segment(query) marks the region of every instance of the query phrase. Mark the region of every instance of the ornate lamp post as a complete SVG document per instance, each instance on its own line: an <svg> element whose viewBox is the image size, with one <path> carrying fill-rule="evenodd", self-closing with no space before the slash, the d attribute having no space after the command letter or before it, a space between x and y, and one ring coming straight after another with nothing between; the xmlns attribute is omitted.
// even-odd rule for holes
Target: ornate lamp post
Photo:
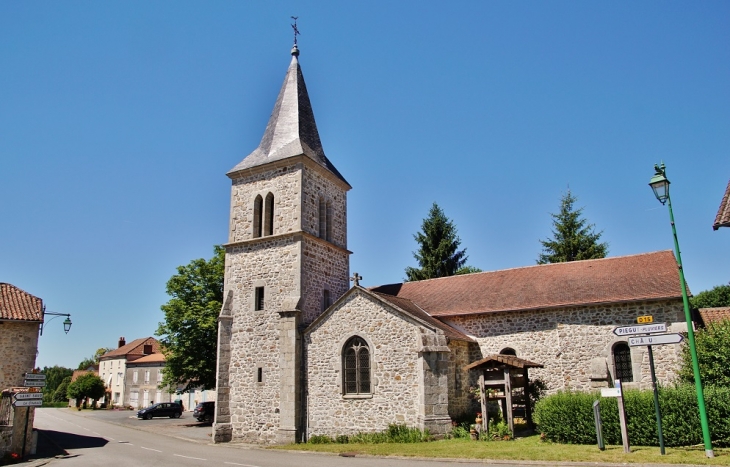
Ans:
<svg viewBox="0 0 730 467"><path fill-rule="evenodd" d="M669 192L669 187L670 183L666 176L665 166L662 162L661 165L655 165L655 174L651 179L649 184L658 200L663 204L668 204L677 262L679 267L680 282L688 336L688 341L691 355L702 430L706 456L710 458L714 457L705 405L704 397L699 368L693 328L681 258Z"/></svg>
<svg viewBox="0 0 730 467"><path fill-rule="evenodd" d="M43 321L40 326L40 335L42 336L44 324L46 324L45 315L51 315L54 317L50 319L49 318L48 322L60 316L64 316L67 318L63 322L64 330L67 335L70 330L72 323L70 319L70 314L46 312L44 308L43 313Z"/></svg>

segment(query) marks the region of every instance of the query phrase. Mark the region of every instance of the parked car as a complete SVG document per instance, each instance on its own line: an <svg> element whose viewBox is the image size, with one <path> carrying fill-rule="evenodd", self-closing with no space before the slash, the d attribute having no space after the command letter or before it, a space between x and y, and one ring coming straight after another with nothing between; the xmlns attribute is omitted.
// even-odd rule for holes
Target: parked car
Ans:
<svg viewBox="0 0 730 467"><path fill-rule="evenodd" d="M175 403L157 403L138 411L137 416L138 418L148 420L154 417L162 417L179 418L182 413L182 409L180 405Z"/></svg>
<svg viewBox="0 0 730 467"><path fill-rule="evenodd" d="M193 416L200 422L207 421L212 421L214 416L215 406L215 402L202 402L198 403L193 412Z"/></svg>

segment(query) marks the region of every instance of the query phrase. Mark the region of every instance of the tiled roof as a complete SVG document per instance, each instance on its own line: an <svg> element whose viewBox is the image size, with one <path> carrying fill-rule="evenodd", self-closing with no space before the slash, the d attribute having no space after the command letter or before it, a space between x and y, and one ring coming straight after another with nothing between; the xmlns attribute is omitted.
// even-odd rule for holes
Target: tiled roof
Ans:
<svg viewBox="0 0 730 467"><path fill-rule="evenodd" d="M711 308L702 308L698 309L702 322L706 325L714 322L718 322L724 320L730 320L730 307L715 307Z"/></svg>
<svg viewBox="0 0 730 467"><path fill-rule="evenodd" d="M43 307L41 299L30 294L15 286L5 283L0 283L0 319L7 320L30 321L42 322L42 311Z"/></svg>
<svg viewBox="0 0 730 467"><path fill-rule="evenodd" d="M84 370L74 370L71 381L76 381L79 377L88 373L90 373L94 374L98 376L98 371L90 370L86 369Z"/></svg>
<svg viewBox="0 0 730 467"><path fill-rule="evenodd" d="M152 345L152 353L159 353L161 352L159 343L155 338L151 337L137 339L123 346L113 350L101 356L100 358L105 360L115 358L126 357L129 359L144 355L144 345L147 344Z"/></svg>
<svg viewBox="0 0 730 467"><path fill-rule="evenodd" d="M410 300L403 298L390 295L372 292L377 296L408 314L428 323L437 328L442 330L445 336L451 339L461 340L471 342L476 342L473 338L469 337L463 333L441 321L430 316Z"/></svg>
<svg viewBox="0 0 730 467"><path fill-rule="evenodd" d="M714 230L716 230L720 227L730 227L730 180L729 182L724 195L721 201L715 221L713 227Z"/></svg>
<svg viewBox="0 0 730 467"><path fill-rule="evenodd" d="M493 354L470 364L464 367L465 370L481 367L490 368L497 366L505 365L514 368L541 368L545 367L541 364L522 359L515 356L498 354Z"/></svg>
<svg viewBox="0 0 730 467"><path fill-rule="evenodd" d="M153 353L133 360L128 363L138 364L151 363L160 363L166 361L164 354L160 353Z"/></svg>
<svg viewBox="0 0 730 467"><path fill-rule="evenodd" d="M671 250L627 256L550 264L456 276L375 287L371 291L408 299L432 316L441 317L496 312L554 308L572 306L667 299L681 297L678 266Z"/></svg>
<svg viewBox="0 0 730 467"><path fill-rule="evenodd" d="M348 183L325 155L319 136L306 86L298 59L299 52L295 47L292 51L292 59L283 84L261 141L258 147L231 170L228 175L232 177L239 171L301 155L305 155L329 171L342 181Z"/></svg>

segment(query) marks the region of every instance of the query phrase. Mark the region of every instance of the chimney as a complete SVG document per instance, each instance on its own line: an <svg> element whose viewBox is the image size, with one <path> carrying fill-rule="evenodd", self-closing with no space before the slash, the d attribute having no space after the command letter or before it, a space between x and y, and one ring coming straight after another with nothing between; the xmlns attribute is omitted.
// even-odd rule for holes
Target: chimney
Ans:
<svg viewBox="0 0 730 467"><path fill-rule="evenodd" d="M124 337L120 337L118 343L118 347L121 348L122 346L126 345L126 341Z"/></svg>

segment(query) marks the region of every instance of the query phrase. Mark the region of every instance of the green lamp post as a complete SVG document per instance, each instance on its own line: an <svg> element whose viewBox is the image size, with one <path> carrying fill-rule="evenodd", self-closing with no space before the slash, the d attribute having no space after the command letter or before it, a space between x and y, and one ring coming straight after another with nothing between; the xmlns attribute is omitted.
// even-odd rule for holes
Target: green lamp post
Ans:
<svg viewBox="0 0 730 467"><path fill-rule="evenodd" d="M666 176L665 166L662 162L661 165L655 165L655 174L651 179L649 183L657 199L663 204L668 204L677 262L678 262L681 289L688 336L688 341L691 355L702 430L706 456L710 458L714 457L708 420L707 416L696 348L694 333L681 258L669 192L669 187L670 183Z"/></svg>

